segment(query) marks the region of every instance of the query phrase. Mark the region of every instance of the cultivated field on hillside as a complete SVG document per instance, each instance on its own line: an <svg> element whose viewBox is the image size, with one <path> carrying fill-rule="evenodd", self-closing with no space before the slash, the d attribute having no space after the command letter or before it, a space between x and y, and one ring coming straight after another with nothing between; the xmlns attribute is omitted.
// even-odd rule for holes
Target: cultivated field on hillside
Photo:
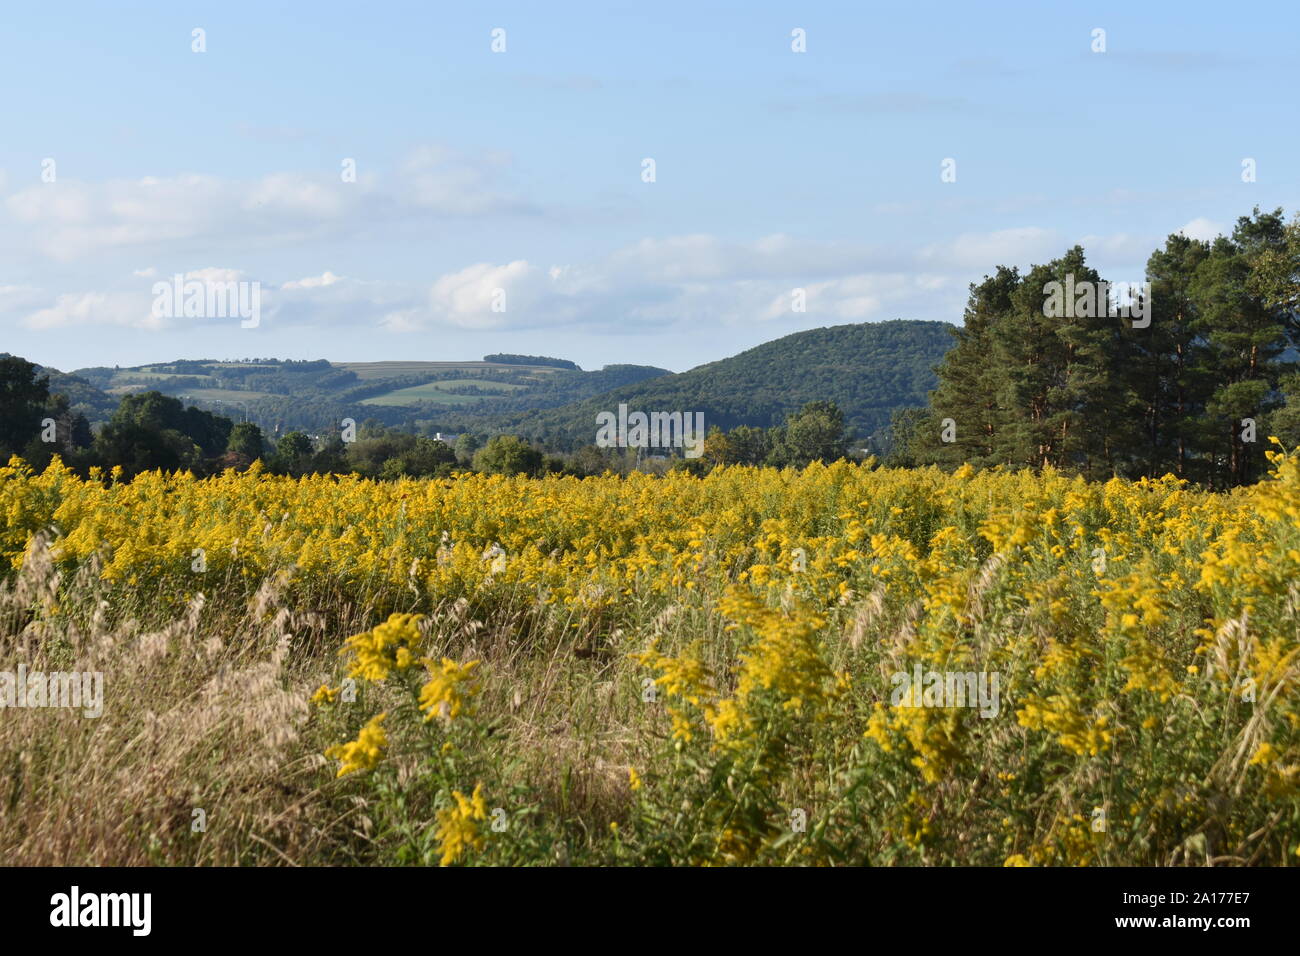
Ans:
<svg viewBox="0 0 1300 956"><path fill-rule="evenodd" d="M467 474L450 480L376 482L353 477L273 478L254 469L205 480L147 472L131 482L82 480L56 466L35 475L16 459L0 473L0 673L102 673L103 715L19 704L12 691L0 727L0 852L9 863L769 864L1188 865L1295 864L1300 858L1300 461L1277 452L1270 479L1226 495L1200 492L1173 480L1091 483L1057 474L885 469L846 463L795 470L721 467L702 479L688 475L522 479Z"/></svg>
<svg viewBox="0 0 1300 956"><path fill-rule="evenodd" d="M524 388L522 384L497 382L465 378L439 381L397 389L361 401L362 405L410 405L429 403L454 405L482 401L491 395L468 395L451 393L449 389L461 386L475 386L485 392L506 393Z"/></svg>
<svg viewBox="0 0 1300 956"><path fill-rule="evenodd" d="M557 368L538 366L527 366L477 361L456 362L452 361L383 361L379 362L351 362L333 363L335 367L352 371L362 380L377 380L429 373L438 373L461 370L468 372L525 372L537 376L555 373Z"/></svg>

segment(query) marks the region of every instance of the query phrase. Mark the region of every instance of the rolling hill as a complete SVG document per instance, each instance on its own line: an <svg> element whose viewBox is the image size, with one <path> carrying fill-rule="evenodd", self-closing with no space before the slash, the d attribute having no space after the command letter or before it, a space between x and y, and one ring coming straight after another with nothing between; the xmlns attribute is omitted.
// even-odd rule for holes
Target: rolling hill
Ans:
<svg viewBox="0 0 1300 956"><path fill-rule="evenodd" d="M91 422L105 420L122 395L153 389L208 410L255 421L273 433L297 428L317 432L344 418L376 419L388 425L414 427L427 424L447 431L446 415L469 415L475 420L491 421L502 415L568 404L626 384L669 373L653 366L617 365L586 372L569 361L505 354L502 361L418 361L344 362L255 359L242 361L184 360L134 367L97 367L78 370L68 381L100 398Z"/></svg>
<svg viewBox="0 0 1300 956"><path fill-rule="evenodd" d="M558 448L589 444L594 440L596 414L627 403L629 410L704 412L706 428L717 424L725 430L743 424L765 427L781 423L786 415L815 400L832 400L843 410L848 429L865 439L884 430L896 408L925 405L928 391L937 384L933 369L952 345L951 325L943 322L900 320L820 328L791 334L725 359L703 365L683 373L666 375L629 385L555 409L533 410L498 421L498 426Z"/></svg>
<svg viewBox="0 0 1300 956"><path fill-rule="evenodd" d="M87 368L68 375L49 368L52 391L67 391L92 422L107 420L122 394L154 389L227 416L254 420L272 435L296 428L319 432L348 417L419 430L515 432L556 450L573 449L594 442L596 414L626 404L630 410L704 412L706 427L771 426L814 399L834 401L843 411L849 431L864 440L883 431L896 408L923 405L936 380L932 370L952 344L948 323L901 320L827 327L799 332L678 374L650 366L612 365L593 371L565 367L560 360L502 354L505 361L428 361L344 362L255 359L241 361L185 360L128 368Z"/></svg>

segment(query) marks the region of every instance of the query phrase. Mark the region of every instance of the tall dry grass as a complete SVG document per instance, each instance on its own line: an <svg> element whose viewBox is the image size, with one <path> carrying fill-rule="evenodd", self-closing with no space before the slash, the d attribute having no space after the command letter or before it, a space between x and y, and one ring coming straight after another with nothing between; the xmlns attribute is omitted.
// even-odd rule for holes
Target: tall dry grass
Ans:
<svg viewBox="0 0 1300 956"><path fill-rule="evenodd" d="M53 564L45 538L37 538L18 574L0 586L0 669L103 673L103 713L97 719L67 708L5 708L0 726L0 765L6 769L0 802L0 854L13 865L237 864L275 862L316 855L326 847L321 822L315 818L322 758L302 750L308 678L288 653L302 617L277 604L277 583L268 580L245 607L209 603L197 595L180 620L158 621L145 600L132 601L99 579L97 561L90 560L67 583Z"/></svg>

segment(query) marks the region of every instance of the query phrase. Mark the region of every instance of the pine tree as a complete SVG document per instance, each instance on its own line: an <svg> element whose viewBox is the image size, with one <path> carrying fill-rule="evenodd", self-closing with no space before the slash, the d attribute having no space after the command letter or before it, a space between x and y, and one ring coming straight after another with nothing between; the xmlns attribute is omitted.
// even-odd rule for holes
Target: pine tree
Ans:
<svg viewBox="0 0 1300 956"><path fill-rule="evenodd" d="M1132 474L1156 477L1169 473L1188 480L1201 478L1198 467L1198 424L1212 386L1205 366L1206 346L1201 334L1197 306L1190 287L1200 265L1209 254L1209 243L1171 233L1164 246L1149 257L1146 270L1151 292L1151 325L1144 331L1134 330L1134 350L1130 366L1127 387L1135 397L1140 427L1133 449Z"/></svg>
<svg viewBox="0 0 1300 956"><path fill-rule="evenodd" d="M897 415L895 461L953 467L967 461L977 466L1052 467L1094 478L1172 474L1218 489L1255 481L1263 474L1266 438L1275 427L1285 440L1300 444L1300 370L1292 360L1300 343L1300 218L1285 224L1281 211L1261 213L1239 218L1232 234L1209 243L1174 234L1150 256L1140 302L1122 301L1087 263L1081 246L1022 275L1006 266L972 287L963 327L955 332L955 344L936 371L939 379L926 410Z"/></svg>
<svg viewBox="0 0 1300 956"><path fill-rule="evenodd" d="M1080 406L1099 385L1096 378L1087 374L1086 364L1096 361L1097 342L1096 323L1082 313L1105 311L1097 299L1101 277L1085 265L1083 249L1077 245L1060 258L1030 270L1012 297L1012 312L996 334L1010 363L1003 371L1012 419L1003 432L1002 453L1009 462L1037 467L1080 468L1088 464L1089 441ZM1059 293L1048 291L1058 282ZM1095 374L1105 375L1099 367Z"/></svg>
<svg viewBox="0 0 1300 956"><path fill-rule="evenodd" d="M1218 237L1197 270L1191 289L1201 312L1197 326L1207 345L1207 372L1214 380L1214 388L1207 400L1200 432L1208 462L1208 483L1217 489L1255 480L1264 471L1263 436L1258 433L1261 420L1281 402L1276 388L1286 368L1280 359L1287 345L1286 320L1260 291L1256 266L1286 246L1286 230L1281 210L1263 215L1257 208L1250 217L1240 217L1231 237Z"/></svg>
<svg viewBox="0 0 1300 956"><path fill-rule="evenodd" d="M1009 362L994 333L1011 312L1012 296L1022 283L1016 268L998 267L995 275L971 286L963 326L953 331L955 343L938 369L939 383L930 398L930 413L914 423L906 454L911 459L954 467L966 462L983 467L1000 463L996 442L1006 423L1003 371Z"/></svg>

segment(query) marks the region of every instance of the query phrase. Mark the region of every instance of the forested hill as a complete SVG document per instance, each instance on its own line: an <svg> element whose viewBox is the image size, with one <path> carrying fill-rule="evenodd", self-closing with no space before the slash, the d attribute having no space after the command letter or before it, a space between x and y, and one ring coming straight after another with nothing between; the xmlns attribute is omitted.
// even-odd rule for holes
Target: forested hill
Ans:
<svg viewBox="0 0 1300 956"><path fill-rule="evenodd" d="M904 416L894 434L901 449L895 464L1056 469L1093 479L1173 476L1217 490L1256 482L1269 472L1273 437L1289 448L1300 445L1300 371L1294 359L1300 342L1300 218L1287 219L1283 210L1256 209L1238 219L1231 233L1208 241L1173 233L1147 258L1145 290L1122 309L1110 300L1106 281L1076 244L1059 257L1024 271L1003 264L972 289L961 330L938 372L940 382L926 411ZM1076 299L1063 310L1061 292L1076 289Z"/></svg>
<svg viewBox="0 0 1300 956"><path fill-rule="evenodd" d="M703 412L706 427L774 426L811 401L833 401L843 413L848 434L863 440L885 431L896 409L923 406L936 383L934 370L954 342L948 323L900 320L819 328L793 334L679 374L646 366L610 365L599 371L511 363L518 360L543 361L540 357L493 355L490 362L411 361L373 363L252 359L240 361L190 360L130 368L89 368L68 376L49 368L51 390L68 394L72 410L97 428L109 419L123 395L153 390L218 414L249 420L271 435L297 429L320 433L345 417L376 421L408 431L521 435L552 451L575 450L596 441L596 414L626 403L632 411Z"/></svg>
<svg viewBox="0 0 1300 956"><path fill-rule="evenodd" d="M502 423L505 428L555 447L591 444L595 433L595 415L602 411L616 411L619 403L627 403L629 410L704 412L706 427L719 426L726 430L742 424L765 427L781 423L787 414L814 400L832 400L843 411L847 428L862 438L885 430L895 409L926 404L927 393L937 384L933 369L952 345L952 326L945 322L897 320L836 326L798 332L680 374L667 375L615 389L598 396L558 408L527 412Z"/></svg>

